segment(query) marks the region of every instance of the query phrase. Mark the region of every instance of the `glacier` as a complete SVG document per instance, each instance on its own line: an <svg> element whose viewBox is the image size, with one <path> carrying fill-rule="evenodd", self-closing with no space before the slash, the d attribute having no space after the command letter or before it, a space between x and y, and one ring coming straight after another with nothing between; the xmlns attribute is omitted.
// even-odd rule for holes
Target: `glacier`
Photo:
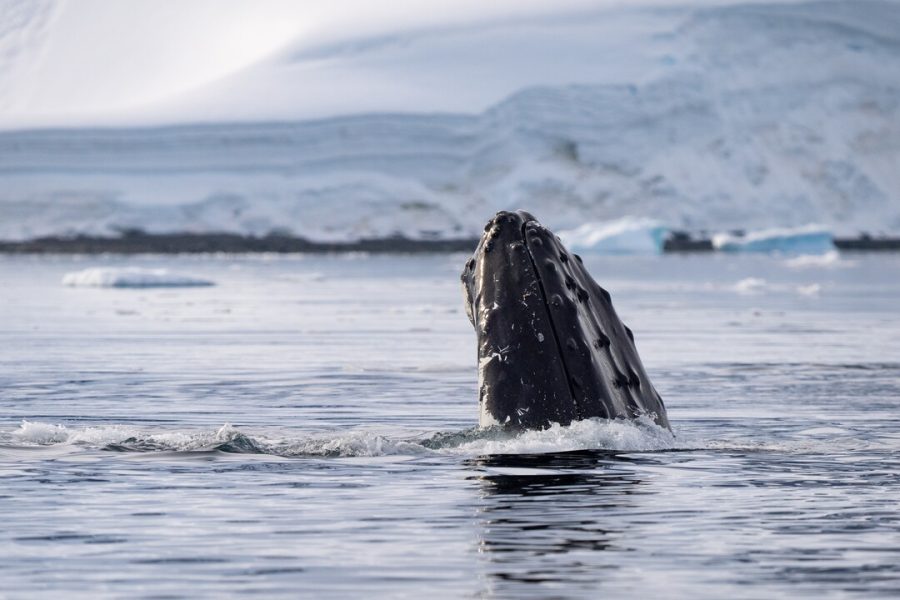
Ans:
<svg viewBox="0 0 900 600"><path fill-rule="evenodd" d="M629 217L655 220L667 228L712 231L798 227L815 221L836 234L900 233L900 3L888 0L640 4L561 9L556 13L405 29L368 37L291 46L229 76L141 110L40 121L22 113L0 112L0 240L22 240L53 235L114 235L137 229L152 233L177 232L287 233L316 241L348 241L399 236L422 240L476 238L486 217L496 211L526 208L555 230Z"/></svg>

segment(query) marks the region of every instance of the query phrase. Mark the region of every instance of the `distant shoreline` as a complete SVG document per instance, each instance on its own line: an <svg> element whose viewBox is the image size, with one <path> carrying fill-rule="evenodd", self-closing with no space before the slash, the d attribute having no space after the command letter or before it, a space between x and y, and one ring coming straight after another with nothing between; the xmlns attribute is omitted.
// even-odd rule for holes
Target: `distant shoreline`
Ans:
<svg viewBox="0 0 900 600"><path fill-rule="evenodd" d="M0 254L190 254L213 253L307 253L316 254L361 252L383 254L395 253L406 254L472 252L480 240L473 238L438 240L418 240L401 237L362 240L351 242L319 242L293 236L274 234L259 237L227 233L186 233L152 234L140 232L129 232L119 237L81 236L67 237L53 236L21 241L0 241ZM900 237L883 237L875 238L863 235L855 238L835 238L834 243L838 250L867 252L900 251ZM710 239L677 233L666 240L663 249L664 253L706 253L715 251Z"/></svg>
<svg viewBox="0 0 900 600"><path fill-rule="evenodd" d="M855 237L835 237L833 241L834 245L838 250L845 251L870 252L893 252L900 251L900 237L873 237L866 235ZM664 241L663 253L682 253L715 252L716 250L711 239L704 237L694 237L684 232L675 232Z"/></svg>
<svg viewBox="0 0 900 600"><path fill-rule="evenodd" d="M298 237L273 234L259 237L227 233L189 233L149 234L141 232L129 232L119 237L82 236L66 237L45 237L22 241L0 241L0 254L139 254L148 253L169 254L192 253L340 253L358 252L379 253L428 253L473 252L479 239L417 240L400 237L361 240L352 242L317 242Z"/></svg>

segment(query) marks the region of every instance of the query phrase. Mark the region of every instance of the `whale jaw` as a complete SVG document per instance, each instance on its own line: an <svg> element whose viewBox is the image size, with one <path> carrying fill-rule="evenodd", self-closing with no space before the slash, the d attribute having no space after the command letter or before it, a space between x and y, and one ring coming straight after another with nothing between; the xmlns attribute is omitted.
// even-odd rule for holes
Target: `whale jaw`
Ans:
<svg viewBox="0 0 900 600"><path fill-rule="evenodd" d="M467 263L461 276L468 315L476 331L478 352L480 426L500 425L518 429L543 429L556 422L563 425L586 418L632 418L649 414L660 426L669 427L665 407L643 368L630 331L616 315L608 293L590 277L578 256L567 252L556 236L525 211L499 213L489 222L472 258Z"/></svg>

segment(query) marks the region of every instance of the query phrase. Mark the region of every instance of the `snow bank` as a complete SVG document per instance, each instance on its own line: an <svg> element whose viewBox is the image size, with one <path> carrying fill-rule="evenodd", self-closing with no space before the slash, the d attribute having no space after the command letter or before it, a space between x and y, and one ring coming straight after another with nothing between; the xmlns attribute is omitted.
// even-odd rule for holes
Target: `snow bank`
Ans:
<svg viewBox="0 0 900 600"><path fill-rule="evenodd" d="M0 240L76 234L111 235L134 227L151 233L220 231L256 235L281 231L319 241L349 241L400 234L419 239L475 237L496 210L529 209L556 232L634 214L689 231L792 227L816 221L841 234L899 232L900 141L900 13L895 2L860 0L749 3L690 0L676 3L610 2L574 10L569 3L534 14L472 19L437 26L396 26L394 31L297 38L282 50L188 92L128 112L102 111L91 117L54 113L56 129L24 130L34 90L54 90L42 77L94 93L120 87L46 72L21 57L63 56L52 18L31 19L33 36L6 35L0 47L0 227ZM115 31L106 2L70 9ZM86 60L84 69L103 77L108 70ZM118 56L114 46L102 56Z"/></svg>
<svg viewBox="0 0 900 600"><path fill-rule="evenodd" d="M62 280L63 285L77 287L104 287L127 288L165 287L186 287L209 286L214 285L212 281L172 273L165 269L152 269L133 267L125 268L91 268L66 274Z"/></svg>
<svg viewBox="0 0 900 600"><path fill-rule="evenodd" d="M561 231L558 236L571 251L601 254L661 254L668 229L658 222L651 219L627 217L615 221L586 223L572 230Z"/></svg>
<svg viewBox="0 0 900 600"><path fill-rule="evenodd" d="M809 225L804 227L794 228L778 228L751 232L743 236L723 233L714 235L712 242L716 250L728 252L758 252L769 253L776 252L807 255L820 254L826 255L835 251L832 234L828 229L817 225Z"/></svg>

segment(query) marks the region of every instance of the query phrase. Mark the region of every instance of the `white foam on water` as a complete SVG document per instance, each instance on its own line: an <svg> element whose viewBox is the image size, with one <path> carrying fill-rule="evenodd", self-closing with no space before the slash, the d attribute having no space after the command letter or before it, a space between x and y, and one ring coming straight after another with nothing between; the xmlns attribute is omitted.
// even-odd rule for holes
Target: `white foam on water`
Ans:
<svg viewBox="0 0 900 600"><path fill-rule="evenodd" d="M535 454L593 449L600 450L635 452L646 452L673 449L676 444L676 438L672 432L657 425L648 417L641 417L633 421L596 419L579 421L567 426L556 424L544 430L529 430L508 439L476 439L449 450L453 453L469 455L504 454Z"/></svg>
<svg viewBox="0 0 900 600"><path fill-rule="evenodd" d="M147 432L133 426L116 424L84 427L70 427L65 425L23 420L19 427L11 433L12 440L26 446L75 445L98 448L130 442L160 450L185 451L209 449L211 446L232 441L241 433L228 423L217 430L198 431L190 432L178 431L155 433Z"/></svg>
<svg viewBox="0 0 900 600"><path fill-rule="evenodd" d="M342 431L319 432L287 438L259 435L249 436L228 423L217 429L154 432L123 424L80 427L71 427L60 424L26 421L11 432L0 432L0 441L7 449L21 447L101 449L132 453L176 452L183 453L219 451L223 452L261 454L289 458L313 457L332 458L363 458L393 456L442 456L466 458L493 455L543 454L591 450L634 453L669 451L755 452L778 452L802 454L889 448L883 441L863 439L853 430L834 427L812 428L798 432L799 439L776 442L759 439L703 439L681 432L677 434L658 426L647 416L632 421L595 419L580 421L567 426L553 425L547 429L514 433L495 428L478 428L457 432L444 432L430 435L389 435L367 428Z"/></svg>
<svg viewBox="0 0 900 600"><path fill-rule="evenodd" d="M370 431L352 431L335 435L327 435L312 437L306 439L285 442L268 446L271 453L283 456L319 456L342 457L371 457L397 455L420 455L434 452L414 440L393 439Z"/></svg>
<svg viewBox="0 0 900 600"><path fill-rule="evenodd" d="M36 423L27 421L23 421L19 428L13 432L13 438L26 444L41 445L47 445L68 442L70 434L65 426L43 423Z"/></svg>
<svg viewBox="0 0 900 600"><path fill-rule="evenodd" d="M134 288L159 287L187 287L208 286L215 285L212 281L170 272L168 269L160 268L156 269L136 267L115 268L111 267L96 267L68 273L62 279L63 285L74 287Z"/></svg>
<svg viewBox="0 0 900 600"><path fill-rule="evenodd" d="M138 434L138 429L122 425L91 426L80 428L70 428L64 425L23 420L18 429L14 430L11 435L14 440L25 445L40 445L73 444L80 443L93 446L102 446L118 442Z"/></svg>
<svg viewBox="0 0 900 600"><path fill-rule="evenodd" d="M393 437L368 429L319 433L297 439L271 439L260 436L250 437L228 423L217 430L149 432L131 426L117 425L74 427L59 424L25 421L10 435L13 441L24 446L78 445L93 448L111 448L126 451L171 451L184 452L218 450L255 452L287 457L311 456L334 457L370 457L400 455L444 454L466 456L493 454L531 454L593 449L636 452L674 449L676 439L673 433L656 425L649 417L642 417L634 421L591 419L564 426L556 424L545 430L514 434L491 429L475 429L446 437L446 441L436 443L427 439Z"/></svg>

